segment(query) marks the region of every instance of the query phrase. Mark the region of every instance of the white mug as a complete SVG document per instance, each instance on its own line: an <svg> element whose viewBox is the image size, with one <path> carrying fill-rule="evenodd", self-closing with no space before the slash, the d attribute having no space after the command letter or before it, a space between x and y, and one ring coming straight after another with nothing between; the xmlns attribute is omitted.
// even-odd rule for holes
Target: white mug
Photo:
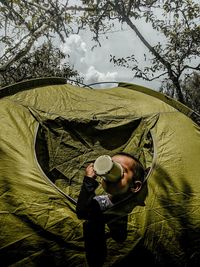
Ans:
<svg viewBox="0 0 200 267"><path fill-rule="evenodd" d="M109 182L116 182L120 180L122 178L123 174L123 169L120 163L113 161L111 157L108 155L102 155L97 158L94 163L94 170L97 175L102 177L105 180Z"/></svg>

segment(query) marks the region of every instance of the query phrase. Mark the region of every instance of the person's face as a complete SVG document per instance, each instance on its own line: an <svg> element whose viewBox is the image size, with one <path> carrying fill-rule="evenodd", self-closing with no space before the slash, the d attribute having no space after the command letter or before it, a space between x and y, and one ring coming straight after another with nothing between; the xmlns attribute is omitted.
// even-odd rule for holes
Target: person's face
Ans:
<svg viewBox="0 0 200 267"><path fill-rule="evenodd" d="M102 180L102 185L105 191L110 194L113 195L123 194L123 193L127 192L130 186L134 172L135 160L130 157L123 155L116 155L112 157L113 161L120 163L123 169L123 177L117 182L113 183L107 182L104 180Z"/></svg>

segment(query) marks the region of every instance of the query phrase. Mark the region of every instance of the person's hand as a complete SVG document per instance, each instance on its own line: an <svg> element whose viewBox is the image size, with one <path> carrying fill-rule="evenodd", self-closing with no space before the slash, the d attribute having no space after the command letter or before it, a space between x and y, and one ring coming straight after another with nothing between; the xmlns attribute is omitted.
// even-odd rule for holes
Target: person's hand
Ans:
<svg viewBox="0 0 200 267"><path fill-rule="evenodd" d="M92 163L90 163L86 168L85 172L86 176L92 178L96 179L96 174L93 167L94 167L94 164Z"/></svg>

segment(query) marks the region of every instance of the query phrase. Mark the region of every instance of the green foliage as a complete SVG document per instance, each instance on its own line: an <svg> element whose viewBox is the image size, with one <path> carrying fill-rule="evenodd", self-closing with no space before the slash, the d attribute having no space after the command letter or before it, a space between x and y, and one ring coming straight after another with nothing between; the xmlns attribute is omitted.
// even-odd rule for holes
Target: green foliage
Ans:
<svg viewBox="0 0 200 267"><path fill-rule="evenodd" d="M73 15L74 10L68 9L68 4L58 0L35 0L12 0L8 1L0 1L0 41L1 45L0 56L0 87L15 82L34 77L51 76L58 76L71 77L76 80L80 80L78 73L66 63L65 65L61 65L61 60L68 59L59 50L60 42L64 42L65 40L75 29L78 30L79 26L76 27L76 19ZM71 25L73 21L73 30Z"/></svg>
<svg viewBox="0 0 200 267"><path fill-rule="evenodd" d="M66 59L67 56L62 53L58 48L54 47L50 41L45 43L44 43L39 47L32 52L27 53L26 55L17 61L7 67L6 71L0 73L0 82L1 86L5 86L13 83L18 82L29 79L43 77L64 77L68 80L73 80L78 83L78 82L82 82L82 77L79 76L78 72L72 69L67 62Z"/></svg>
<svg viewBox="0 0 200 267"><path fill-rule="evenodd" d="M182 83L182 88L185 100L188 106L198 113L200 114L200 74L196 72L195 72L190 75L186 77L186 78Z"/></svg>

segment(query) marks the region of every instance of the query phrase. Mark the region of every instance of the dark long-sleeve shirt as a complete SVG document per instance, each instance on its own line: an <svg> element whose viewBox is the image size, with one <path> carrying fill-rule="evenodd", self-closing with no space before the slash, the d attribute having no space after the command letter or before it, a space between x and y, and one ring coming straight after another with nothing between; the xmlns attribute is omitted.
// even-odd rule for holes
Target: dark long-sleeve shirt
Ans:
<svg viewBox="0 0 200 267"><path fill-rule="evenodd" d="M95 191L99 184L98 183L95 179L85 176L81 188L77 203L76 209L77 215L79 219L94 220L99 220L100 217L102 217L102 212L113 205L108 196L109 195L102 195L96 196Z"/></svg>
<svg viewBox="0 0 200 267"><path fill-rule="evenodd" d="M95 232L103 233L104 230L100 231L100 228L104 229L105 220L103 212L114 205L109 198L108 195L96 195L95 192L99 184L95 179L85 176L83 182L78 199L76 209L78 219L83 219L88 220L90 225L95 225L95 228L99 227L99 230ZM125 240L127 235L127 216L124 216L116 220L112 223L108 223L110 230L111 237L115 240L121 242Z"/></svg>
<svg viewBox="0 0 200 267"><path fill-rule="evenodd" d="M86 256L88 263L90 267L101 267L105 260L107 253L106 241L105 232L105 224L103 219L103 215L99 203L95 198L95 191L99 184L95 179L85 176L82 184L77 203L76 209L77 215L79 219L83 219L88 220L83 223L83 231L85 244Z"/></svg>

